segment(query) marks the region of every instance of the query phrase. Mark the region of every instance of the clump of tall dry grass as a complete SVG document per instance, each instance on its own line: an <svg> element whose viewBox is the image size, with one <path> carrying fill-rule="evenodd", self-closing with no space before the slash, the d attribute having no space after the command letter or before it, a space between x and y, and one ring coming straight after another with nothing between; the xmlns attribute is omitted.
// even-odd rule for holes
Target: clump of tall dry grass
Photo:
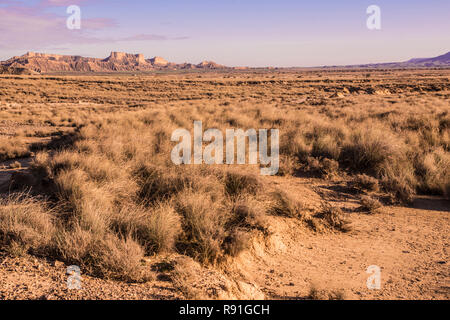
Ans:
<svg viewBox="0 0 450 320"><path fill-rule="evenodd" d="M192 187L194 183L194 178L181 168L173 166L167 167L154 165L153 164L144 163L137 167L134 173L139 182L139 190L138 195L145 201L153 202L154 201L160 201L165 199L169 199L176 194L186 188Z"/></svg>
<svg viewBox="0 0 450 320"><path fill-rule="evenodd" d="M226 193L230 196L240 196L246 194L256 194L261 187L261 182L258 177L254 174L248 173L244 173L236 171L231 170L226 172L224 177L225 189Z"/></svg>
<svg viewBox="0 0 450 320"><path fill-rule="evenodd" d="M141 262L144 257L144 249L134 240L130 236L118 237L110 233L103 235L93 233L78 225L76 225L69 229L61 229L55 236L56 255L68 264L74 264L79 266L86 272L100 277L111 278L128 281L142 281L147 280L148 276Z"/></svg>
<svg viewBox="0 0 450 320"><path fill-rule="evenodd" d="M187 191L179 196L176 201L177 211L182 215L182 223L184 232L178 244L178 247L180 251L202 262L207 262L216 263L223 257L222 248L226 235L225 225L226 219L226 210L219 204L213 202L208 195L198 194Z"/></svg>
<svg viewBox="0 0 450 320"><path fill-rule="evenodd" d="M445 151L442 147L440 147L433 150L429 153L422 156L418 157L416 168L417 171L421 177L418 186L419 190L425 193L449 195L450 181L450 153Z"/></svg>
<svg viewBox="0 0 450 320"><path fill-rule="evenodd" d="M24 157L28 157L31 153L26 143L19 138L7 137L0 136L0 161Z"/></svg>
<svg viewBox="0 0 450 320"><path fill-rule="evenodd" d="M301 170L325 177L340 174L341 170L348 174L363 177L366 182L362 181L356 182L360 187L372 189L379 185L383 190L399 200L405 202L410 202L415 194L419 192L444 195L448 182L448 159L449 155L448 140L449 132L442 114L428 115L413 118L394 113L388 113L389 121L370 116L367 111L362 122L360 118L348 115L333 119L330 115L317 114L313 117L305 115L297 120L293 111L292 119L284 125L285 135L281 135L280 150L282 159L297 159ZM371 179L377 180L369 182L372 186L362 186ZM292 165L287 165L287 171L293 172ZM298 128L296 132L294 127Z"/></svg>
<svg viewBox="0 0 450 320"><path fill-rule="evenodd" d="M0 199L0 242L4 248L15 255L20 255L28 252L36 254L45 254L52 244L52 235L54 231L53 218L53 212L41 201L29 197L23 194L10 195L7 199Z"/></svg>
<svg viewBox="0 0 450 320"><path fill-rule="evenodd" d="M361 209L369 213L373 213L377 210L382 207L382 204L376 199L372 197L368 196L362 196L361 199Z"/></svg>
<svg viewBox="0 0 450 320"><path fill-rule="evenodd" d="M152 208L148 208L141 206L127 207L123 208L111 218L111 222L116 233L122 235L130 235L140 243L145 250L147 254L151 254L171 251L174 247L181 232L181 218L170 203L158 203Z"/></svg>
<svg viewBox="0 0 450 320"><path fill-rule="evenodd" d="M371 176L369 176L365 174L359 174L352 178L351 185L355 188L362 191L371 191L375 192L379 190L379 180Z"/></svg>
<svg viewBox="0 0 450 320"><path fill-rule="evenodd" d="M267 227L266 214L268 209L265 204L250 196L243 196L231 201L231 211L229 220L227 222L227 226L229 229L233 228L237 228L251 230L256 229L261 231L265 233L267 232Z"/></svg>
<svg viewBox="0 0 450 320"><path fill-rule="evenodd" d="M319 218L327 224L330 228L338 230L338 231L347 232L351 230L350 222L345 218L343 213L341 209L332 205L324 203L321 210L317 214L316 212L315 218Z"/></svg>
<svg viewBox="0 0 450 320"><path fill-rule="evenodd" d="M304 205L295 199L287 193L281 190L277 190L272 193L272 199L273 203L271 207L270 212L275 215L281 216L292 217L301 217L306 209Z"/></svg>

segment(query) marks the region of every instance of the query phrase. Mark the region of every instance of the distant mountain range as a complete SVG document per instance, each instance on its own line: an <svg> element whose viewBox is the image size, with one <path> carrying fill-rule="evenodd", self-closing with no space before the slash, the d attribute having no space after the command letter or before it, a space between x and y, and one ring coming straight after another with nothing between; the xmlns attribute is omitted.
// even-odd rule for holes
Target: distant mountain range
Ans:
<svg viewBox="0 0 450 320"><path fill-rule="evenodd" d="M165 70L179 70L210 69L222 69L227 68L212 61L204 61L199 64L184 63L180 64L172 63L160 57L156 57L146 60L143 54L132 54L120 52L111 52L110 56L105 59L83 57L79 56L49 54L41 53L29 52L21 56L16 56L0 63L0 73L13 74L30 74L60 72L123 72Z"/></svg>
<svg viewBox="0 0 450 320"><path fill-rule="evenodd" d="M355 65L345 66L345 67L368 68L422 68L420 67L427 68L450 67L450 52L436 57L430 58L414 58L404 62L379 63L373 64L369 64Z"/></svg>
<svg viewBox="0 0 450 320"><path fill-rule="evenodd" d="M30 52L21 56L16 56L0 63L0 74L33 74L63 72L134 72L164 70L209 70L232 69L240 70L249 68L243 67L230 68L216 63L212 61L204 61L198 64L185 63L181 64L172 63L160 57L155 57L147 60L142 54L132 54L120 52L111 52L110 56L105 59L81 57L83 56L61 55ZM450 67L450 52L443 55L431 58L416 58L403 62L382 63L341 66L326 66L323 68L423 68Z"/></svg>

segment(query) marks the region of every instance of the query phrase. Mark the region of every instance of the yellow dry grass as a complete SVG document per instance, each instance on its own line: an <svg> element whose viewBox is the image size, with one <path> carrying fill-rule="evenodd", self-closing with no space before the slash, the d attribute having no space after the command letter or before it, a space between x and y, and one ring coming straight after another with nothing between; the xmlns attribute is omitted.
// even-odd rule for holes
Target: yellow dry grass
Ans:
<svg viewBox="0 0 450 320"><path fill-rule="evenodd" d="M255 166L216 166L198 165L176 166L169 159L174 143L170 141L171 132L179 127L191 130L194 121L202 120L204 128L280 129L281 175L311 175L323 178L349 180L360 190L378 191L395 201L408 202L418 193L450 195L449 70L415 71L376 71L369 78L365 72L309 71L294 73L242 73L99 77L0 77L1 86L0 134L0 160L25 156L38 149L30 173L36 178L25 181L21 187L31 190L33 196L11 197L0 203L0 241L12 251L52 256L82 266L92 274L131 281L142 281L147 279L140 262L147 255L173 251L190 256L203 264L220 264L245 249L253 234L266 234L265 216L271 214L303 219L315 230L329 229L347 232L347 224L340 210L327 204L320 210L313 212L260 180ZM63 137L73 135L66 143L55 146L43 144L39 148L22 139L24 135L38 139L50 135ZM365 205L371 211L378 205L377 199L366 198ZM49 200L44 204L40 199L43 195ZM24 230L31 230L30 236L24 236Z"/></svg>

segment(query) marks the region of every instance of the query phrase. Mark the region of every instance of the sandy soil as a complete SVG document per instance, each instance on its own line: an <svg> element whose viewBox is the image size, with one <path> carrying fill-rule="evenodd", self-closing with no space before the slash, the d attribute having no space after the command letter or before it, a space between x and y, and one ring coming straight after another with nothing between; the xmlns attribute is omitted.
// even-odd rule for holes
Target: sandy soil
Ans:
<svg viewBox="0 0 450 320"><path fill-rule="evenodd" d="M82 290L75 289L69 290L67 286L68 275L66 274L67 266L60 262L50 262L40 259L30 257L18 258L9 258L0 254L0 300L4 299L49 300L72 299L76 300L83 299L95 300L100 299L129 300L143 299L147 300L164 299L179 299L180 295L173 287L170 282L156 279L156 280L143 284L136 284L104 280L83 275L81 278Z"/></svg>
<svg viewBox="0 0 450 320"><path fill-rule="evenodd" d="M347 213L352 223L352 231L348 233L334 233L316 234L306 229L293 219L272 218L273 235L266 245L257 242L252 250L242 255L238 264L246 278L259 285L269 298L284 299L301 299L307 297L312 286L325 291L344 291L346 299L450 299L449 245L450 241L450 202L442 199L418 197L412 207L396 207L390 206L381 208L378 213L371 215L357 212ZM309 186L320 189L331 187L320 183L295 178L285 183L278 179L282 187L297 195L298 199L307 199L313 204L321 199L313 195ZM368 290L366 282L369 275L365 271L371 264L381 267L381 290ZM349 199L344 203L338 203L344 208L350 209L356 205Z"/></svg>

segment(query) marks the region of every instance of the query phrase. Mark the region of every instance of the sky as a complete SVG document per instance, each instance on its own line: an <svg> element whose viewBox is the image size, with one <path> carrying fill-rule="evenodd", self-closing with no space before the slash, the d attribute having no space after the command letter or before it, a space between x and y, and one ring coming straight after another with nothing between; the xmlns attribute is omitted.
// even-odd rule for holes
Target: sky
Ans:
<svg viewBox="0 0 450 320"><path fill-rule="evenodd" d="M29 51L106 58L112 50L133 53L143 53L146 58L161 56L172 62L181 63L185 62L198 63L204 60L211 60L228 66L279 67L337 65L403 61L416 57L433 57L450 51L450 0L444 0L314 0L113 0L0 0L0 61ZM370 5L377 5L381 11L381 30L369 30L366 23L370 15L366 11ZM81 29L67 29L66 20L70 17L66 8L71 5L78 5L81 11Z"/></svg>

